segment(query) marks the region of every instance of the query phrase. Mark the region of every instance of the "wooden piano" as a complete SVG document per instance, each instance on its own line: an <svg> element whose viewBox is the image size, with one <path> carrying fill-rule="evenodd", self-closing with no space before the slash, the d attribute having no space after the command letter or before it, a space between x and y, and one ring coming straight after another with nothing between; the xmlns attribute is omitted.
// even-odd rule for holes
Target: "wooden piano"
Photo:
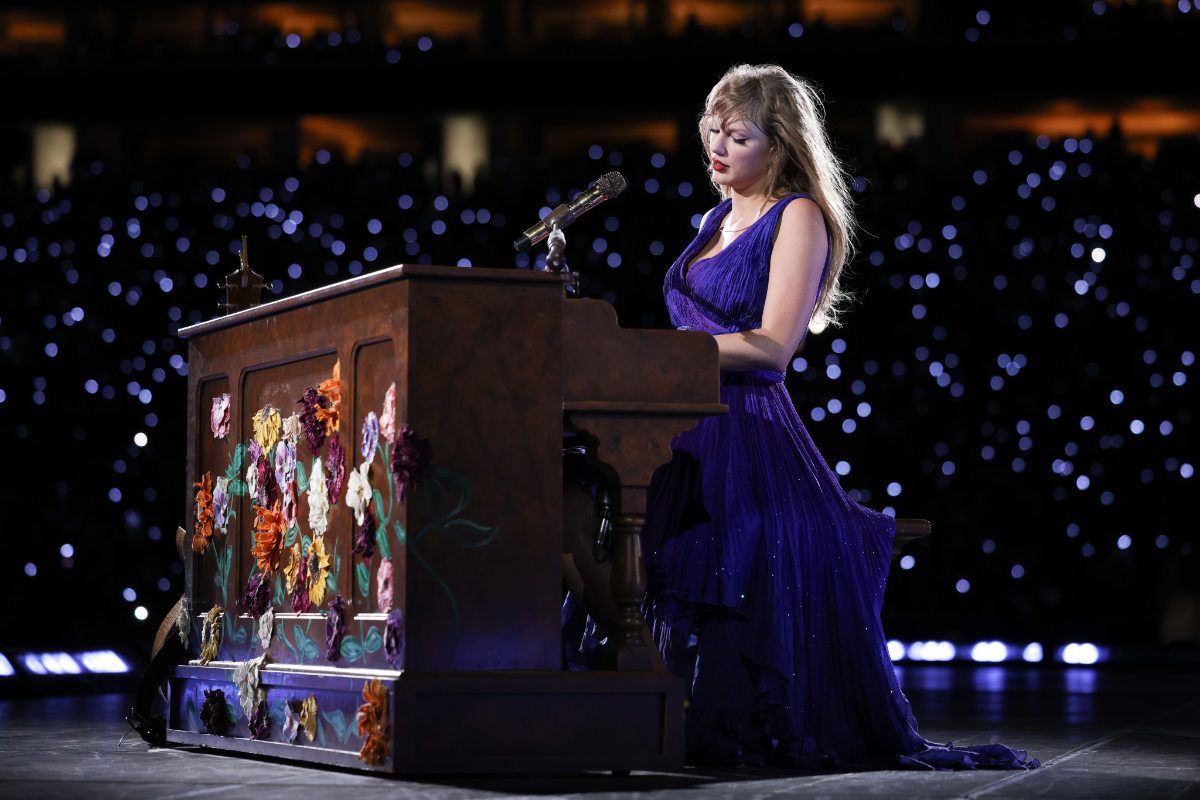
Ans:
<svg viewBox="0 0 1200 800"><path fill-rule="evenodd" d="M169 677L168 741L358 769L405 773L673 769L683 764L683 688L642 640L644 579L639 537L651 471L669 459L669 440L707 415L720 413L716 343L701 333L621 329L610 306L600 301L564 298L562 277L533 271L402 265L186 328L179 333L189 341L187 476L191 496L186 525L187 660ZM618 606L616 671L565 671L561 651L562 445L564 426L588 434L613 480L616 499L613 589Z"/></svg>

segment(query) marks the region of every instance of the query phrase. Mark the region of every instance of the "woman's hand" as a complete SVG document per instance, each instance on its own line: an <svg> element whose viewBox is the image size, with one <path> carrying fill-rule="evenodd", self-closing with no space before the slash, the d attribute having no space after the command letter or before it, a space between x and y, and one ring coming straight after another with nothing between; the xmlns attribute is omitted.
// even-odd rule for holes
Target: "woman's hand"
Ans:
<svg viewBox="0 0 1200 800"><path fill-rule="evenodd" d="M824 220L818 204L806 198L798 198L789 203L783 211L772 252L768 286L760 328L715 336L719 350L719 365L722 370L733 371L768 370L785 371L806 332L818 294L828 245Z"/></svg>

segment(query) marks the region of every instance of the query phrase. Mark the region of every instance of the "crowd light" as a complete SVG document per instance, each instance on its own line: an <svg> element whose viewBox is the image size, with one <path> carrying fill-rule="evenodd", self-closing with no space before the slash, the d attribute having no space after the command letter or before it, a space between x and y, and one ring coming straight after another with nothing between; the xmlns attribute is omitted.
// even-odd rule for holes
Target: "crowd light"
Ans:
<svg viewBox="0 0 1200 800"><path fill-rule="evenodd" d="M1070 664L1087 665L1094 664L1101 660L1101 654L1096 645L1089 643L1069 643L1063 647L1060 653L1060 659L1063 663Z"/></svg>

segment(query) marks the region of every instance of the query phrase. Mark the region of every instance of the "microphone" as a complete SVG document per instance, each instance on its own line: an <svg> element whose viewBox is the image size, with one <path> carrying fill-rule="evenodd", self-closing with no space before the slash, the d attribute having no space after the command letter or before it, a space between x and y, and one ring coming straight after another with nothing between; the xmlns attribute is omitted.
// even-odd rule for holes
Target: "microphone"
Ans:
<svg viewBox="0 0 1200 800"><path fill-rule="evenodd" d="M514 246L517 251L524 251L539 243L549 235L553 227L557 226L560 230L571 224L580 216L606 200L614 198L627 188L627 180L618 172L614 171L606 174L596 180L593 185L570 202L557 207L538 223L526 230L521 237L514 242Z"/></svg>

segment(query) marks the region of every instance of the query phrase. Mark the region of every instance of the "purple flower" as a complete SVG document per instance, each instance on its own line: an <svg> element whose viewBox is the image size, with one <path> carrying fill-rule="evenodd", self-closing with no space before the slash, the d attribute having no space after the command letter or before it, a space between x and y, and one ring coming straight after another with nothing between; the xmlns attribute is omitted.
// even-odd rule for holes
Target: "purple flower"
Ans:
<svg viewBox="0 0 1200 800"><path fill-rule="evenodd" d="M210 427L214 438L223 439L228 435L230 427L230 396L228 392L213 398L210 419Z"/></svg>
<svg viewBox="0 0 1200 800"><path fill-rule="evenodd" d="M261 455L256 463L259 496L257 500L261 506L270 507L278 497L278 488L274 481L273 471L266 455Z"/></svg>
<svg viewBox="0 0 1200 800"><path fill-rule="evenodd" d="M254 439L252 439L247 449L248 460L252 463L257 463L258 459L264 454L261 445Z"/></svg>
<svg viewBox="0 0 1200 800"><path fill-rule="evenodd" d="M344 602L340 594L337 594L331 603L326 619L327 631L326 656L329 661L338 661L340 657L340 649L345 630L345 621Z"/></svg>
<svg viewBox="0 0 1200 800"><path fill-rule="evenodd" d="M402 610L396 608L388 616L385 628L384 643L387 661L395 669L403 669L405 657L405 622Z"/></svg>
<svg viewBox="0 0 1200 800"><path fill-rule="evenodd" d="M226 518L229 505L229 495L228 491L229 479L224 477L218 477L215 481L215 485L213 491L213 509L214 523L216 527L225 530L227 526L227 522Z"/></svg>
<svg viewBox="0 0 1200 800"><path fill-rule="evenodd" d="M352 549L353 552L367 559L373 557L375 546L375 536L377 528L377 522L372 508L368 505L364 515L363 523L360 527Z"/></svg>
<svg viewBox="0 0 1200 800"><path fill-rule="evenodd" d="M271 726L271 720L266 700L261 700L254 709L249 722L249 728L252 739L263 740L270 738Z"/></svg>
<svg viewBox="0 0 1200 800"><path fill-rule="evenodd" d="M393 577L393 566L391 560L387 558L381 558L377 573L377 601L379 609L386 612L391 610L394 598Z"/></svg>
<svg viewBox="0 0 1200 800"><path fill-rule="evenodd" d="M200 712L200 718L208 733L215 735L223 735L228 726L229 719L224 692L220 689L204 690L205 699Z"/></svg>
<svg viewBox="0 0 1200 800"><path fill-rule="evenodd" d="M431 442L418 434L408 424L403 424L397 429L395 445L391 460L391 470L400 501L404 501L409 490L428 477L432 467L433 459Z"/></svg>
<svg viewBox="0 0 1200 800"><path fill-rule="evenodd" d="M374 411L369 411L363 424L361 442L361 455L364 460L372 460L378 442L380 430L379 420Z"/></svg>
<svg viewBox="0 0 1200 800"><path fill-rule="evenodd" d="M295 445L283 439L276 447L274 462L274 473L277 484L282 486L291 481L295 480L297 454Z"/></svg>
<svg viewBox="0 0 1200 800"><path fill-rule="evenodd" d="M299 415L300 423L309 448L313 455L318 455L326 437L326 423L318 418L317 412L322 406L321 398L316 387L309 386L305 391L303 397L296 403L303 408Z"/></svg>
<svg viewBox="0 0 1200 800"><path fill-rule="evenodd" d="M250 615L256 619L262 616L271 606L271 587L266 575L262 572L255 572L248 580L242 602L244 607Z"/></svg>
<svg viewBox="0 0 1200 800"><path fill-rule="evenodd" d="M308 584L308 557L300 558L293 595L293 609L295 613L308 613L311 608L311 601L309 597Z"/></svg>
<svg viewBox="0 0 1200 800"><path fill-rule="evenodd" d="M336 505L340 497L345 478L345 452L339 438L331 439L325 467L328 495L329 500L332 505Z"/></svg>

